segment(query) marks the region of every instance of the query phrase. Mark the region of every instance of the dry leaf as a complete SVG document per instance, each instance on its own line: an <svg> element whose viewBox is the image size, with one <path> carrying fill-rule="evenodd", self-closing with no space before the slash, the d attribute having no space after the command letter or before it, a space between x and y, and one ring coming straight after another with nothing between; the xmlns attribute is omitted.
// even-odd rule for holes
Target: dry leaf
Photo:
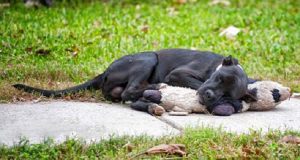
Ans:
<svg viewBox="0 0 300 160"><path fill-rule="evenodd" d="M127 152L132 152L132 151L134 147L130 142L128 142L122 147L125 148Z"/></svg>
<svg viewBox="0 0 300 160"><path fill-rule="evenodd" d="M146 154L150 155L153 154L160 154L165 153L163 154L177 155L182 156L186 155L185 149L185 145L181 144L160 144L162 145L155 146L151 148L146 151Z"/></svg>
<svg viewBox="0 0 300 160"><path fill-rule="evenodd" d="M188 1L186 0L176 0L177 3L182 4L184 4Z"/></svg>
<svg viewBox="0 0 300 160"><path fill-rule="evenodd" d="M28 52L32 52L33 48L32 47L28 47L24 49L26 50L24 51Z"/></svg>
<svg viewBox="0 0 300 160"><path fill-rule="evenodd" d="M223 30L219 35L220 36L225 36L230 39L234 38L234 37L242 30L233 26L229 26L229 27Z"/></svg>
<svg viewBox="0 0 300 160"><path fill-rule="evenodd" d="M55 84L51 81L49 81L48 84L48 86L53 87Z"/></svg>
<svg viewBox="0 0 300 160"><path fill-rule="evenodd" d="M36 52L37 54L42 55L46 55L50 54L50 50L44 49L38 49Z"/></svg>
<svg viewBox="0 0 300 160"><path fill-rule="evenodd" d="M159 45L160 44L156 41L153 41L152 44L153 47L158 47Z"/></svg>
<svg viewBox="0 0 300 160"><path fill-rule="evenodd" d="M0 8L10 7L10 3L0 3Z"/></svg>
<svg viewBox="0 0 300 160"><path fill-rule="evenodd" d="M39 7L40 5L40 3L36 1L26 1L25 6L26 7Z"/></svg>
<svg viewBox="0 0 300 160"><path fill-rule="evenodd" d="M211 5L216 5L220 4L225 6L229 6L230 4L230 2L226 0L213 0L208 4Z"/></svg>
<svg viewBox="0 0 300 160"><path fill-rule="evenodd" d="M34 103L42 102L40 101L42 100L40 96L38 99L33 100L33 104Z"/></svg>
<svg viewBox="0 0 300 160"><path fill-rule="evenodd" d="M287 143L296 144L300 144L300 137L291 135L287 135L289 136L284 136L280 141L280 142Z"/></svg>
<svg viewBox="0 0 300 160"><path fill-rule="evenodd" d="M251 149L247 146L245 144L242 149L242 152L244 152L244 154L248 155L252 153Z"/></svg>
<svg viewBox="0 0 300 160"><path fill-rule="evenodd" d="M64 99L65 100L70 101L71 100L71 96L68 95L68 96L63 97Z"/></svg>
<svg viewBox="0 0 300 160"><path fill-rule="evenodd" d="M177 12L176 9L174 7L170 7L166 9L170 17L171 16L176 16L178 14L178 10Z"/></svg>
<svg viewBox="0 0 300 160"><path fill-rule="evenodd" d="M77 56L79 54L77 53L79 52L75 51L71 53L73 57Z"/></svg>
<svg viewBox="0 0 300 160"><path fill-rule="evenodd" d="M100 27L100 22L97 20L96 19L93 23L93 26L96 28Z"/></svg>
<svg viewBox="0 0 300 160"><path fill-rule="evenodd" d="M10 47L9 48L11 47L10 43L2 41L2 43L1 43L3 47L8 47L6 48Z"/></svg>
<svg viewBox="0 0 300 160"><path fill-rule="evenodd" d="M149 26L147 25L145 25L141 27L141 31L147 33L149 29Z"/></svg>
<svg viewBox="0 0 300 160"><path fill-rule="evenodd" d="M76 46L71 47L73 48L68 48L65 50L72 53L70 54L74 57L76 57L77 56L79 52L79 48Z"/></svg>
<svg viewBox="0 0 300 160"><path fill-rule="evenodd" d="M136 5L136 10L140 10L141 8L141 6L140 5Z"/></svg>
<svg viewBox="0 0 300 160"><path fill-rule="evenodd" d="M186 155L185 146L186 145L180 144L160 144L162 145L155 146L151 148L144 152L142 152L136 155L130 156L130 159L134 159L142 155L148 155L161 154L176 155L181 156L181 157Z"/></svg>

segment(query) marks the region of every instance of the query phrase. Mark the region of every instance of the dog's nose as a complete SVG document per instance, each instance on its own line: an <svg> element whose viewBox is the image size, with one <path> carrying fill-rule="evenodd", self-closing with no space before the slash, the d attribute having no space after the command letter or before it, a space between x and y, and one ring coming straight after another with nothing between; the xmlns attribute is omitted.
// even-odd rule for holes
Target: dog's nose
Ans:
<svg viewBox="0 0 300 160"><path fill-rule="evenodd" d="M209 100L213 98L214 96L214 94L212 90L206 90L204 94L206 95L204 95L207 100Z"/></svg>

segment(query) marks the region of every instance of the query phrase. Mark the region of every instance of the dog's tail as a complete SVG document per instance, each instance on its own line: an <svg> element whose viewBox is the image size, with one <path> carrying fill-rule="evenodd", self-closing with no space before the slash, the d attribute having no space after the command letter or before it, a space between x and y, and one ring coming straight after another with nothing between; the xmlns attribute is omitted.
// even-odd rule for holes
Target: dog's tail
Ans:
<svg viewBox="0 0 300 160"><path fill-rule="evenodd" d="M34 92L39 93L44 96L49 97L60 97L66 94L72 94L78 92L82 90L92 90L92 89L96 90L101 89L104 81L105 73L103 73L93 79L86 82L77 86L61 90L48 90L36 88L22 84L15 84L12 86L20 90L24 90L26 92L32 93Z"/></svg>

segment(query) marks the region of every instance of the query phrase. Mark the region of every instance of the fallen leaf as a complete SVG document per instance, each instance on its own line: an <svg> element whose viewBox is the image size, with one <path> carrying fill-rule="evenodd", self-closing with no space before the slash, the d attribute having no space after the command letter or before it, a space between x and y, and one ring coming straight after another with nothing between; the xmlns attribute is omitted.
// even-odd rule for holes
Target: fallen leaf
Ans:
<svg viewBox="0 0 300 160"><path fill-rule="evenodd" d="M155 146L151 148L146 151L140 153L129 157L131 158L129 159L134 159L138 157L144 155L148 155L161 154L176 155L181 156L181 157L186 155L185 146L186 145L180 144L160 144L162 145Z"/></svg>
<svg viewBox="0 0 300 160"><path fill-rule="evenodd" d="M225 36L230 39L232 39L242 30L233 26L229 26L229 27L223 30L222 31L219 35L220 36Z"/></svg>
<svg viewBox="0 0 300 160"><path fill-rule="evenodd" d="M158 47L159 45L160 44L156 41L153 41L152 43L153 47Z"/></svg>
<svg viewBox="0 0 300 160"><path fill-rule="evenodd" d="M1 43L3 47L8 47L6 48L11 47L10 43L2 41L2 43Z"/></svg>
<svg viewBox="0 0 300 160"><path fill-rule="evenodd" d="M32 52L33 48L32 47L28 47L24 49L26 50L24 51L28 52Z"/></svg>
<svg viewBox="0 0 300 160"><path fill-rule="evenodd" d="M55 84L51 81L49 81L48 84L48 86L53 87L54 85Z"/></svg>
<svg viewBox="0 0 300 160"><path fill-rule="evenodd" d="M229 6L230 4L230 2L226 0L211 0L213 1L209 2L209 5L219 5L220 4L225 6Z"/></svg>
<svg viewBox="0 0 300 160"><path fill-rule="evenodd" d="M149 26L147 25L143 25L145 26L142 26L140 30L143 32L147 33L149 29Z"/></svg>
<svg viewBox="0 0 300 160"><path fill-rule="evenodd" d="M122 147L125 148L127 152L132 152L132 151L134 147L130 142L128 142Z"/></svg>
<svg viewBox="0 0 300 160"><path fill-rule="evenodd" d="M65 100L70 101L71 100L71 96L67 95L69 96L65 96L64 99Z"/></svg>
<svg viewBox="0 0 300 160"><path fill-rule="evenodd" d="M176 9L174 7L170 7L166 9L170 17L171 16L176 16L178 14L178 10L177 12Z"/></svg>
<svg viewBox="0 0 300 160"><path fill-rule="evenodd" d="M10 3L0 3L0 8L10 7Z"/></svg>
<svg viewBox="0 0 300 160"><path fill-rule="evenodd" d="M14 65L12 63L8 63L10 64L7 64L7 68L12 68Z"/></svg>
<svg viewBox="0 0 300 160"><path fill-rule="evenodd" d="M291 135L287 135L289 136L284 136L280 141L280 142L287 143L296 144L300 144L300 137Z"/></svg>
<svg viewBox="0 0 300 160"><path fill-rule="evenodd" d="M46 49L39 49L34 53L36 53L40 55L46 55L50 54L50 50Z"/></svg>
<svg viewBox="0 0 300 160"><path fill-rule="evenodd" d="M77 56L79 54L77 53L79 52L75 51L71 53L73 57Z"/></svg>
<svg viewBox="0 0 300 160"><path fill-rule="evenodd" d="M176 0L177 3L182 4L184 4L188 1L186 0Z"/></svg>
<svg viewBox="0 0 300 160"><path fill-rule="evenodd" d="M135 19L139 19L143 16L142 15L138 13L135 15Z"/></svg>
<svg viewBox="0 0 300 160"><path fill-rule="evenodd" d="M33 103L37 103L41 101L42 100L40 96L38 99L33 100Z"/></svg>
<svg viewBox="0 0 300 160"><path fill-rule="evenodd" d="M140 5L136 5L136 10L140 10L141 8L141 6Z"/></svg>
<svg viewBox="0 0 300 160"><path fill-rule="evenodd" d="M65 19L63 19L62 22L62 24L67 25L68 25L68 21Z"/></svg>
<svg viewBox="0 0 300 160"><path fill-rule="evenodd" d="M160 144L162 145L155 146L151 148L146 151L146 154L150 155L153 154L160 154L165 153L163 154L177 155L182 156L186 155L185 149L185 145L181 144Z"/></svg>
<svg viewBox="0 0 300 160"><path fill-rule="evenodd" d="M71 47L73 48L68 48L65 50L72 53L70 54L74 57L76 57L77 56L79 52L79 48L76 46Z"/></svg>
<svg viewBox="0 0 300 160"><path fill-rule="evenodd" d="M100 27L100 23L101 24L98 20L96 20L93 22L93 26L96 28Z"/></svg>
<svg viewBox="0 0 300 160"><path fill-rule="evenodd" d="M26 1L25 6L26 7L39 7L40 5L40 3L36 1Z"/></svg>

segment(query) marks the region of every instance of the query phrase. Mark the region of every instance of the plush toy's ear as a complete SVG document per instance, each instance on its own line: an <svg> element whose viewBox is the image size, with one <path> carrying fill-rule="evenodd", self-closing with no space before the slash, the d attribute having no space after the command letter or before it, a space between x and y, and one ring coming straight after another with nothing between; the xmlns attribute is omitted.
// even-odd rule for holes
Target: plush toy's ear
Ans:
<svg viewBox="0 0 300 160"><path fill-rule="evenodd" d="M222 66L230 66L234 64L233 59L231 55L229 55L229 56L224 58L222 64Z"/></svg>
<svg viewBox="0 0 300 160"><path fill-rule="evenodd" d="M257 88L254 88L250 90L247 90L246 94L240 99L244 101L247 103L254 102L258 100L257 97Z"/></svg>

